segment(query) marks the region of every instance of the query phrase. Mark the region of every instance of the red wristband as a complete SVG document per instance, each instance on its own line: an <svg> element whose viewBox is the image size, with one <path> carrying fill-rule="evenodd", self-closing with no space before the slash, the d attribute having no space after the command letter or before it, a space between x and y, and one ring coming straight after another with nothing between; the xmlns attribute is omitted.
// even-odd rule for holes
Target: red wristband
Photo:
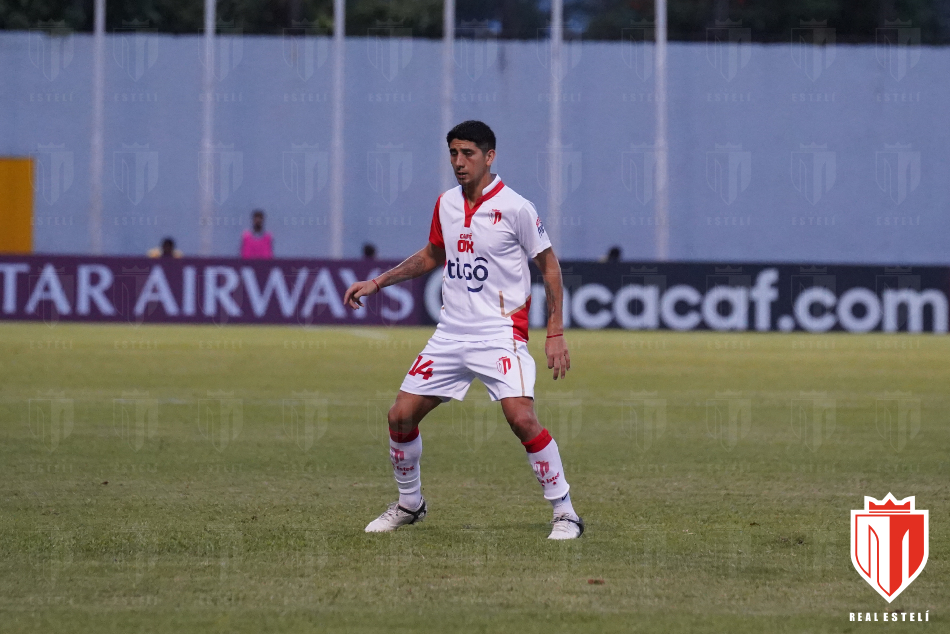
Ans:
<svg viewBox="0 0 950 634"><path fill-rule="evenodd" d="M549 339L551 338L562 337L563 335L563 333L558 333L560 334L553 335L549 335L545 338Z"/></svg>
<svg viewBox="0 0 950 634"><path fill-rule="evenodd" d="M370 280L375 284L377 289L377 293L381 292L380 286L379 286L374 277L374 279Z"/></svg>

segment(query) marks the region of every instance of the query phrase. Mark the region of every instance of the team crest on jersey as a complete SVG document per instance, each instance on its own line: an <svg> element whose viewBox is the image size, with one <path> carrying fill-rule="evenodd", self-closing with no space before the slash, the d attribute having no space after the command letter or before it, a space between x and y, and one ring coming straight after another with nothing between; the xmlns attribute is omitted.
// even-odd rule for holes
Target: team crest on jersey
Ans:
<svg viewBox="0 0 950 634"><path fill-rule="evenodd" d="M536 225L539 235L539 236L543 236L545 230L542 222L539 216L536 221Z"/></svg>
<svg viewBox="0 0 950 634"><path fill-rule="evenodd" d="M506 376L508 370L510 370L512 366L510 358L505 356L499 358L496 362L496 366L499 372Z"/></svg>
<svg viewBox="0 0 950 634"><path fill-rule="evenodd" d="M500 210L496 209L492 209L489 215L489 217L493 225L497 224L502 218L502 214Z"/></svg>
<svg viewBox="0 0 950 634"><path fill-rule="evenodd" d="M911 496L898 501L890 493L882 500L877 500L869 496L864 497L865 509L851 511L851 559L856 570L886 601L891 602L916 579L927 563L929 552L929 511L915 509L915 497Z"/></svg>

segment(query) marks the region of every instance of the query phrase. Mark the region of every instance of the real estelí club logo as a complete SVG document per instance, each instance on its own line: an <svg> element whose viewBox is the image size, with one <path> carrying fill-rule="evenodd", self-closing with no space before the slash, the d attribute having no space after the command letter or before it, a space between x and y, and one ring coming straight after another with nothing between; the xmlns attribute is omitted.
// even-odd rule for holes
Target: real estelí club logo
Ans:
<svg viewBox="0 0 950 634"><path fill-rule="evenodd" d="M929 511L915 509L915 495L897 501L889 492L881 501L865 495L863 509L851 511L851 560L857 572L889 603L904 591L922 572L928 560L929 550Z"/></svg>

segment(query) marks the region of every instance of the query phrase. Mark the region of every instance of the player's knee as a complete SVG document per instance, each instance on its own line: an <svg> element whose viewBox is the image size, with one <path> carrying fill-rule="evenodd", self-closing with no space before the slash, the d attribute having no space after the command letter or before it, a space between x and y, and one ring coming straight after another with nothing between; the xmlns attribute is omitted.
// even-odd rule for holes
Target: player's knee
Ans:
<svg viewBox="0 0 950 634"><path fill-rule="evenodd" d="M388 423L390 428L395 428L399 426L401 418L401 414L399 410L395 404L390 409L388 413Z"/></svg>
<svg viewBox="0 0 950 634"><path fill-rule="evenodd" d="M539 424L535 415L532 411L514 413L507 418L509 424L516 433L520 430L528 430Z"/></svg>
<svg viewBox="0 0 950 634"><path fill-rule="evenodd" d="M411 428L412 424L412 419L411 412L398 405L393 405L388 412L388 422L390 429L398 431L409 431L405 428Z"/></svg>

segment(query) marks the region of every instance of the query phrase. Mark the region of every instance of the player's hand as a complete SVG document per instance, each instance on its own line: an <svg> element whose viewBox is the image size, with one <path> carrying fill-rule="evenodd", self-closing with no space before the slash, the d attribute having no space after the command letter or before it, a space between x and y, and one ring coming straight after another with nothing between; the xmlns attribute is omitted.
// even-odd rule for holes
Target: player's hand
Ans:
<svg viewBox="0 0 950 634"><path fill-rule="evenodd" d="M344 304L355 310L363 306L359 298L377 293L377 284L371 280L357 282L351 285L344 294L343 301Z"/></svg>
<svg viewBox="0 0 950 634"><path fill-rule="evenodd" d="M548 368L553 370L553 379L557 380L559 376L563 379L570 368L570 358L565 338L561 336L546 339L545 350L548 362Z"/></svg>

